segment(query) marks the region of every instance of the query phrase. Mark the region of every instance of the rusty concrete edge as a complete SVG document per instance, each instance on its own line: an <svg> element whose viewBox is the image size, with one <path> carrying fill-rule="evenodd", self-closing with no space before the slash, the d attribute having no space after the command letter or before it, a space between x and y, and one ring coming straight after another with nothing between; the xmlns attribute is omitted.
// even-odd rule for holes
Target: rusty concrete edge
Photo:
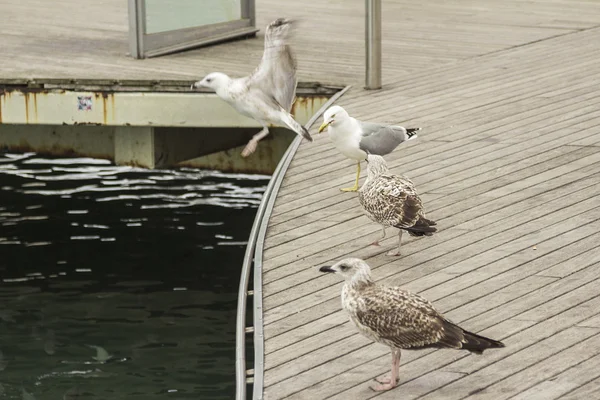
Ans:
<svg viewBox="0 0 600 400"><path fill-rule="evenodd" d="M290 145L278 165L263 196L253 224L245 254L240 281L238 302L236 332L236 400L246 400L246 391L245 332L246 300L249 276L253 258L254 258L254 274L253 316L254 338L254 353L253 400L263 400L264 384L264 339L262 285L262 269L264 242L268 225L275 201L285 175L293 158L302 141L302 137L298 135ZM328 108L349 90L352 86L346 86L333 95L313 116L305 126L308 130L324 112Z"/></svg>
<svg viewBox="0 0 600 400"><path fill-rule="evenodd" d="M200 93L215 93L205 89L189 89L196 80L120 80L98 79L46 79L42 78L30 79L12 79L0 78L0 94L18 91L25 93L47 93L51 91L84 91L116 93L121 92L155 92ZM316 82L299 82L297 86L297 94L305 96L326 94L333 95L344 89L342 86L326 85Z"/></svg>

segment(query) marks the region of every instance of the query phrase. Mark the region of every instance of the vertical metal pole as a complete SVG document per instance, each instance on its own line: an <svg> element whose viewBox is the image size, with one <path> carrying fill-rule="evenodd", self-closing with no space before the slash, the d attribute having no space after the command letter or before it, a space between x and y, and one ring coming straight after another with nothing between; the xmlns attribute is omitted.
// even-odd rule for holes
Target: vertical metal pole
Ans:
<svg viewBox="0 0 600 400"><path fill-rule="evenodd" d="M144 58L144 52L145 54L144 45L145 23L145 7L144 0L129 0L128 3L129 31L129 41L130 53L133 58L139 59Z"/></svg>
<svg viewBox="0 0 600 400"><path fill-rule="evenodd" d="M381 0L365 0L366 9L365 34L366 66L365 89L381 89L381 54L382 50L381 45Z"/></svg>

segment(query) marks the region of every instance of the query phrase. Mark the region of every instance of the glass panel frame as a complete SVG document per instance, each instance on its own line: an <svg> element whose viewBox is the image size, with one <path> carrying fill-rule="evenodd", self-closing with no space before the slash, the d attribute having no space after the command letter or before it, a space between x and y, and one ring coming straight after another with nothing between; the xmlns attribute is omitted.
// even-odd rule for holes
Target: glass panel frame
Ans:
<svg viewBox="0 0 600 400"><path fill-rule="evenodd" d="M129 43L131 56L138 59L159 56L230 39L237 37L246 37L255 35L257 31L255 21L255 0L240 0L241 12L241 19L199 26L153 33L147 33L146 0L128 0L129 28Z"/></svg>

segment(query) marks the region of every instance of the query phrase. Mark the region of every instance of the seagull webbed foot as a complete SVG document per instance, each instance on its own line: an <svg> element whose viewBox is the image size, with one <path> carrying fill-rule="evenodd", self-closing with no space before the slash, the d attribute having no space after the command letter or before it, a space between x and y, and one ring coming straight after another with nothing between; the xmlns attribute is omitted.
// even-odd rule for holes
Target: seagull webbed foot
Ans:
<svg viewBox="0 0 600 400"><path fill-rule="evenodd" d="M244 157L247 157L255 152L258 142L257 140L251 139L248 143L244 149L241 154L243 158Z"/></svg>
<svg viewBox="0 0 600 400"><path fill-rule="evenodd" d="M380 377L376 378L375 377L375 381L381 384L390 384L391 382L391 377L389 376L384 376L386 377L378 378Z"/></svg>
<svg viewBox="0 0 600 400"><path fill-rule="evenodd" d="M396 386L396 383L394 382L388 382L390 383L382 384L378 384L370 386L370 387L372 390L377 392L382 391L386 391L392 389Z"/></svg>

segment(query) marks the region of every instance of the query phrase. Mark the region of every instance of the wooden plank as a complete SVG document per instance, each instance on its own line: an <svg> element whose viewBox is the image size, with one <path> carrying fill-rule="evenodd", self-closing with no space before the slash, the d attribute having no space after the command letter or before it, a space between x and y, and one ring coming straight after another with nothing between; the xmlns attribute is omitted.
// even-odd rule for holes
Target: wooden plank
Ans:
<svg viewBox="0 0 600 400"><path fill-rule="evenodd" d="M283 357L283 360L293 360L300 354L306 353L307 347L310 349L311 342L307 343L304 341L299 343L299 346L290 346L290 348L277 354L272 354L270 361L271 365L276 365L281 364L280 357ZM545 285L555 281L554 277L545 281L540 281L537 276L536 278L539 282L536 283L531 279L521 285L519 281L509 290L504 292L509 294L509 297L505 296L496 296L501 298L505 301L511 300L511 296L514 298L515 292L523 293L523 290L529 291L532 290L532 284ZM316 342L322 347L334 338L334 339L341 334L344 337L348 335L347 330L346 332L347 327L341 332L336 332L334 333L330 331L325 335L322 335L325 339L321 342ZM500 303L495 300L495 296L493 301L484 303L486 307L492 307ZM436 296L437 298L440 294L432 293L433 296L427 297L435 301ZM448 310L441 301L438 305L444 308L439 308L441 309ZM539 262L537 268L541 269L539 268L545 264L543 262ZM317 339L320 335L315 333L315 337L310 339ZM580 268L585 268L585 266L590 264L581 263L582 267ZM581 257L583 261L588 259L589 257ZM288 343L293 343L291 342L288 334ZM522 274L524 279L527 274ZM491 290L496 290L499 288L495 288ZM597 226L594 230L597 231ZM481 309L480 312L484 312ZM295 348L295 352L292 350ZM544 260L547 262L549 260ZM532 268L535 270L535 267ZM529 273L533 274L534 272ZM599 260L595 260L598 262Z"/></svg>
<svg viewBox="0 0 600 400"><path fill-rule="evenodd" d="M6 43L2 56L12 61L0 63L0 77L28 77L32 76L114 78L126 79L145 78L188 78L215 68L240 75L250 72L262 53L262 38L234 42L153 59L139 61L127 59L127 12L125 3L115 0L106 1L94 7L77 8L73 0L53 3L53 7L31 0L21 6L12 2L0 4L0 14L6 18L2 33ZM600 13L586 2L560 10L555 5L540 1L511 3L507 6L489 2L488 10L480 9L465 13L468 1L460 1L450 7L440 2L416 5L406 0L396 0L386 3L386 11L383 15L384 47L389 50L384 55L384 80L391 81L410 72L441 64L451 64L458 60L500 50L594 26ZM354 55L362 53L363 39L362 29L364 4L357 0L322 3L312 0L301 4L286 4L286 15L300 20L299 34L294 42L298 55L301 79L316 79L322 82L354 82L362 78L363 59ZM281 0L266 0L257 2L258 27L264 29L266 23L281 15ZM344 38L342 42L323 42L322 37ZM328 63L321 62L319 55L327 53ZM514 7L521 9L520 13L511 12ZM69 14L68 19L54 17Z"/></svg>
<svg viewBox="0 0 600 400"><path fill-rule="evenodd" d="M401 366L400 387L389 393L410 393L410 389L405 385L410 385L414 379L437 369L448 372L465 373L463 366L473 366L473 372L484 366L491 365L496 361L505 357L572 326L594 314L587 306L593 307L600 301L599 297L595 297L582 303L586 308L580 310L572 309L565 305L564 311L537 325L530 321L525 321L500 318L482 331L474 330L485 335L502 338L509 346L505 349L487 352L482 357L468 356L461 352L447 351L435 351L403 352L403 360ZM356 382L358 370L347 370L353 377L349 385L347 375L338 375L336 379L342 382L346 381L348 390L339 392L333 399L354 398L370 398L375 396L367 386L372 383L369 378L375 378L383 375L389 367L389 358L381 357L375 361L363 364L362 369L369 368L370 375L364 376L362 380ZM309 389L313 391L324 390L330 382L324 382ZM590 293L588 284L587 290L580 289L580 299L585 299ZM545 298L547 300L560 302L560 296ZM588 268L587 271L597 276L596 272ZM548 289L540 291L552 295ZM463 326L467 322L459 321ZM495 307L495 312L502 310ZM475 385L472 390L478 389ZM442 394L438 398L444 398Z"/></svg>
<svg viewBox="0 0 600 400"><path fill-rule="evenodd" d="M448 262L453 259L459 254L472 255L470 248L475 246L479 247L494 248L491 240L473 242L473 237L470 231L469 234L460 236L445 242L443 246L438 246L434 249L429 248L425 260L421 254L410 254L402 258L403 262L410 266L412 260L421 262L419 270L421 271L432 266L442 264L448 265ZM507 226L511 226L511 218L494 222L496 226L494 230L487 226L481 230L492 237L497 233L501 235L495 238L505 237L510 238L516 232L521 232L526 233L531 230L535 230L538 223L544 223L541 221L560 221L560 218L553 220L550 213L541 219L534 222L529 226L523 227L519 225L510 229L506 229ZM383 274L382 277L389 277L388 271L397 271L399 268L392 264L388 264L389 267L385 267L377 269L378 274ZM527 223L528 217L522 216L518 214L512 216L512 220L517 221L522 220ZM558 211L559 215L572 216L565 211L568 207ZM595 197L589 200L590 206L595 207L596 201ZM444 239L447 231L443 231L436 235ZM293 291L287 290L285 296L293 296ZM429 242L429 240L415 241L420 244ZM546 212L545 208L541 207L538 211L540 213ZM562 200L556 202L558 207L562 207ZM388 260L383 264L392 262L389 257L383 257ZM376 269L380 264L376 262L373 264ZM532 218L537 218L536 214L532 214ZM574 207L578 207L577 203ZM429 259L430 263L426 263Z"/></svg>
<svg viewBox="0 0 600 400"><path fill-rule="evenodd" d="M557 399L566 394L600 377L600 355L596 355L590 358L586 357L587 352L578 355L581 362L563 372L541 382L525 391L522 392L513 398L515 400L550 400ZM582 356L588 358L581 361ZM587 397L581 396L582 399Z"/></svg>
<svg viewBox="0 0 600 400"><path fill-rule="evenodd" d="M429 387L429 393L421 398L426 399L434 399L449 395L447 399L455 399L467 396L474 398L496 398L500 399L507 398L506 393L501 393L493 389L495 385L485 386L492 382L496 382L518 371L522 371L528 368L533 372L538 364L552 358L557 353L561 352L565 359L563 363L567 366L574 364L571 348L575 347L578 351L586 343L593 342L596 347L599 342L598 331L584 328L570 327L527 347L520 351L514 349L512 354L496 362L469 375L458 375L458 379L449 384L435 388ZM375 397L379 399L391 399L390 393ZM457 391L450 394L451 388ZM520 384L526 384L526 381L521 381ZM467 361L466 358L460 361Z"/></svg>
<svg viewBox="0 0 600 400"><path fill-rule="evenodd" d="M308 210L320 209L339 201L346 199L352 195L345 193L340 193L337 187L334 187L325 192L320 192L297 200L293 200L277 206L281 211L273 217L274 224L276 224L288 221ZM414 176L412 171L402 171L411 177L420 190L420 193L447 193L458 186L456 185L444 184L444 180L440 181L442 185L437 185L427 182L426 175L422 183L419 175ZM533 146L522 153L518 150L508 158L521 161L518 163L514 163L511 167L513 171L519 169L523 158L527 159L527 155L531 155L528 161L533 164L538 163L540 159L546 159L554 153L551 152L538 154L538 158L533 158L537 150L537 146ZM499 159L495 164L491 163L487 166L483 165L489 169L481 169L482 174L478 174L479 169L474 169L468 170L462 174L449 175L449 179L453 178L454 182L462 180L467 177L473 177L472 182L477 182L481 180L481 175L485 172L492 172L491 176L496 177L500 174L495 173L494 166L503 165L503 160ZM549 146L549 149L561 147L561 141L560 136L554 141L550 140L546 145L541 137L539 143L542 146ZM394 168L396 162L390 162L391 170L398 173ZM452 167L437 164L438 168L449 168L452 172ZM593 129L590 129L590 135L596 135ZM485 154L482 154L480 159L485 160ZM567 139L562 139L568 141L568 130L566 130ZM417 161L415 167L419 166ZM287 211L283 212L284 207ZM581 133L585 136L588 134ZM464 183L461 187L465 187ZM427 210L431 210L430 206Z"/></svg>
<svg viewBox="0 0 600 400"><path fill-rule="evenodd" d="M565 334L571 335L570 340L576 337L589 337L562 351L559 349L566 344L561 342L561 346L555 346L547 350L555 354L536 363L531 359L533 354L539 359L539 353L545 353L541 350L551 344L546 341L528 348L526 352L515 353L512 365L508 366L506 362L498 363L497 368L515 369L522 368L520 371L470 396L474 400L492 399L497 400L508 399L535 385L587 360L600 354L600 328L584 328L576 326L566 330ZM482 373L489 375L489 371L483 370ZM552 338L559 339L558 335ZM529 359L524 353L528 355Z"/></svg>
<svg viewBox="0 0 600 400"><path fill-rule="evenodd" d="M495 222L490 226L484 223L480 225L481 232L478 237L481 239L481 235L488 235L497 232L492 228L495 224L495 229L503 229L507 226L514 226L513 221L526 225L531 221L536 224L535 219L546 214L554 216L553 211L568 208L568 204L563 199L559 199L537 207L532 209L526 208L522 213L518 209L512 212L511 208L507 208L501 209L498 216L493 214L487 218L491 221L501 221ZM276 284L282 290L274 291L268 290L268 294L265 298L265 304L282 304L286 302L278 297L284 296L287 302L288 300L302 297L302 295L293 296L295 292L301 293L311 293L317 290L321 287L318 283L311 280L303 284L298 285L297 280L295 286L287 280L282 286L280 281L274 282L274 285L268 284L264 288L270 288ZM464 271L464 264L473 269L474 261L472 257L464 261L451 265L446 264L447 273L455 276ZM468 241L454 246L459 248L471 242L477 233L470 231L461 238ZM579 194L584 196L583 201L591 196L594 204L594 198L599 192L580 191ZM529 228L519 227L507 231L509 235L518 230L525 234L527 233ZM579 207L582 199L575 195L572 195L570 200ZM406 283L410 281L407 276L394 278ZM436 263L445 264L442 260L433 259ZM525 239L529 242L536 239L528 237ZM420 271L428 264L421 264ZM502 217L502 210L508 216ZM519 243L519 241L512 241L513 245ZM481 244L476 241L474 245L481 246ZM485 252L480 257L487 258ZM564 225L562 229L570 230ZM465 229L459 225L458 228ZM556 221L560 220L558 216ZM557 229L561 229L560 225Z"/></svg>
<svg viewBox="0 0 600 400"><path fill-rule="evenodd" d="M403 364L402 382L412 379L434 369L438 366L443 367L444 363L439 360L451 358L455 354L459 361L449 363L452 367L444 367L443 371L462 373L471 371L464 371L463 366L471 366L477 364L487 365L505 357L563 330L593 314L592 308L586 307L576 312L570 308L571 302L554 301L562 311L540 324L536 324L532 321L522 321L532 327L524 330L521 323L513 324L513 320L507 320L496 324L492 322L493 329L489 328L482 331L482 334L503 338L510 347L487 353L481 357L465 357L464 353L447 351L429 352L424 356L418 359L419 367L414 366L412 359ZM340 356L316 368L309 369L293 378L301 381L305 379L309 382L308 376L313 375L312 382L320 382L341 372L350 370L353 366L345 356ZM591 294L593 284L598 285L598 281L586 284L583 289L567 294L573 296L573 301L579 300L592 306L600 301L597 297L592 300L587 300ZM375 394L366 387L361 385L360 396L355 393L353 397L348 393L340 393L339 398L369 398ZM304 385L285 385L286 381L281 381L272 389L272 393L288 394L295 387ZM387 353L379 357L384 359L386 367L382 370L375 370L371 377L379 376L388 368L389 356ZM407 359L422 352L403 352ZM376 348L382 348L386 350L384 346L373 345L373 350L368 354L375 354ZM317 390L324 390L325 385L317 387L309 386ZM506 338L510 336L513 329L515 334L509 342ZM397 395L397 391L389 392L392 397ZM353 354L352 360L361 355ZM371 359L365 356L365 361ZM326 372L325 367L330 367ZM403 391L400 387L398 391ZM323 393L319 391L315 393Z"/></svg>
<svg viewBox="0 0 600 400"><path fill-rule="evenodd" d="M563 147L573 140L581 141L580 137L589 137L589 144L600 142L600 138L593 130L579 131L572 127L567 129L558 127L549 131L554 131L550 134L541 135L532 140L528 141L528 146L524 150L522 142L511 146L501 145L500 150L481 154L477 152L471 152L455 157L456 161L451 164L440 163L438 168L431 172L426 172L427 168L431 171L431 164L423 167L411 170L410 175L415 182L419 178L419 183L424 189L423 194L436 190L433 181L441 182L445 186L452 183L452 179L463 180L470 175L478 175L489 170L497 171L501 167L511 162L517 162L537 154L547 157L547 151ZM276 236L277 231L268 239L272 245L264 248L269 248L290 240L295 237L294 233L283 234L290 231L294 227L299 227L298 222L294 221L289 223L289 229L285 230L279 228L283 235ZM324 192L319 192L318 196L328 197L338 194L335 187ZM358 202L351 208L352 212L360 210ZM286 202L286 196L282 196L279 201ZM597 122L600 126L600 117ZM486 146L488 151L491 146ZM394 161L390 165L395 165ZM296 199L299 194L295 194ZM280 226L276 224L272 227ZM435 180L437 176L441 177Z"/></svg>
<svg viewBox="0 0 600 400"><path fill-rule="evenodd" d="M597 352L600 320L593 313L598 300L592 286L598 283L598 199L597 182L600 165L597 148L600 143L599 91L588 83L600 80L596 39L600 34L593 29L475 58L446 67L435 67L409 77L401 77L386 90L369 94L357 90L344 97L343 106L357 118L424 126L421 138L386 157L392 170L400 168L416 181L426 201L429 216L437 220L441 231L427 240L407 240L404 257L398 263L381 254L386 250L365 247L375 230L365 221L353 196L336 191L351 180L354 165L335 152L328 141L319 136L312 146L301 146L289 170L272 216L265 253L264 278L266 377L272 374L265 392L272 398L396 398L400 392L403 398L506 398L535 388L580 365L580 354L593 347L585 356L593 361ZM339 282L334 278L317 275L316 266L349 255L366 258L373 267L376 279L389 281L423 293L451 318L472 330L506 340L510 347L474 359L457 352L404 352L401 387L380 395L369 390L370 379L387 372L390 357L385 347L363 343L339 308ZM484 41L488 31L470 25L453 32L457 42L476 32ZM430 45L440 38L417 29L413 36ZM557 12L564 4L557 1L542 12ZM520 3L511 1L495 9L509 9ZM570 386L555 392L561 395L577 387ZM574 62L567 65L559 61L563 56ZM383 246L391 246L396 238L389 238Z"/></svg>
<svg viewBox="0 0 600 400"><path fill-rule="evenodd" d="M437 306L444 310L452 310L465 304L471 312L483 312L555 281L556 277L548 276L547 272L564 265L576 265L578 268L570 268L570 274L600 261L600 256L593 246L600 238L600 233L589 235L588 231L576 229L546 241L546 245L540 245L540 252L534 256L530 249L526 249L496 261L483 267L495 271L497 275L464 288L459 287L449 296L445 297L438 286L423 292L418 288L420 280L412 281L411 290L419 292L427 298L436 302ZM271 355L269 364L273 366L324 346L340 337L347 337L350 332L345 317L335 313L318 321L319 331L311 330L311 323L292 331L269 339L266 343L266 353ZM334 333L328 329L342 325L347 325ZM597 228L598 222L590 224L590 228ZM594 326L594 321L589 321L586 326ZM541 280L537 277L551 278ZM563 243L564 247L560 247L559 243Z"/></svg>
<svg viewBox="0 0 600 400"><path fill-rule="evenodd" d="M298 309L295 310L293 315L282 320L283 325L279 327L280 324L274 325L269 329L276 329L271 332L276 332L285 327L285 331L291 326L293 320L297 320L300 325L305 317L311 318L311 316L318 319L318 316L328 312L328 310L335 310L338 306L337 301L334 301L330 306L328 301L327 304L320 304L318 308L314 310L307 310L306 316L304 312L298 312ZM398 267L394 265L394 263L385 257L380 258L382 259L370 259L369 263L375 268L376 274L379 278L384 278L392 274L398 273ZM420 257L414 258L413 262L409 259L413 256L409 254L404 257L406 265L411 266L415 262L423 262L424 260ZM433 254L431 259L444 255L446 250L442 248L437 255ZM330 280L330 285L335 285L336 281L333 279ZM448 248L454 248L453 244L448 244ZM440 235L440 239L442 242L446 239ZM428 250L428 257L431 252L431 250ZM327 279L326 277L322 277L319 279ZM360 256L362 254L352 254ZM438 262L443 262L443 260L439 260Z"/></svg>
<svg viewBox="0 0 600 400"><path fill-rule="evenodd" d="M600 391L600 378L596 378L589 382L570 392L566 395L561 397L561 399L566 400L576 400L591 399L597 396Z"/></svg>

